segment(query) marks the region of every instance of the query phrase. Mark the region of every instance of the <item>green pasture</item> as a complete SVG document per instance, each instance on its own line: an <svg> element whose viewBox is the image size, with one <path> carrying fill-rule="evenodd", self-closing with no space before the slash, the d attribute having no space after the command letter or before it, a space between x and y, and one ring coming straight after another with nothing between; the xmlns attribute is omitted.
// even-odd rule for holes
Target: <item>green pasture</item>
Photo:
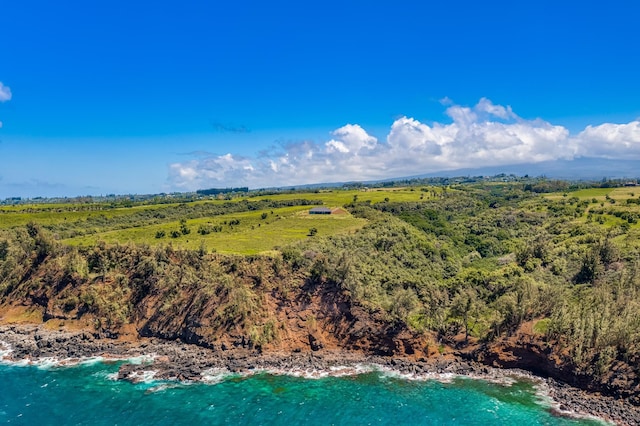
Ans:
<svg viewBox="0 0 640 426"><path fill-rule="evenodd" d="M0 229L23 226L30 222L34 222L44 226L60 224L67 222L78 222L78 226L82 226L81 221L85 221L89 218L101 217L107 220L114 218L126 217L142 210L152 210L161 212L164 208L176 207L179 203L135 205L131 207L112 208L107 204L74 204L63 203L59 204L38 204L7 206L0 207ZM439 188L428 188L427 192L421 191L421 188L390 188L388 189L356 190L331 190L316 192L308 192L267 195L255 197L237 197L230 201L238 202L246 199L250 201L263 200L288 200L292 199L321 200L326 206L341 206L354 201L354 197L359 201L381 202L388 198L392 202L425 200L432 196L430 190L441 192ZM202 200L189 203L187 205L212 204L223 204L230 200Z"/></svg>
<svg viewBox="0 0 640 426"><path fill-rule="evenodd" d="M98 217L102 216L106 219L129 216L136 210L141 209L157 209L157 206L140 206L140 207L112 209L91 211L60 211L54 210L46 211L24 212L10 212L0 213L0 228L10 228L18 226L23 226L30 222L34 222L43 226L67 222L72 222L85 221L90 217Z"/></svg>
<svg viewBox="0 0 640 426"><path fill-rule="evenodd" d="M441 188L431 187L423 187L427 190L422 192L422 187L413 187L411 188L378 188L362 190L326 190L315 192L288 194L284 194L266 195L248 198L251 200L270 199L268 200L285 200L293 198L311 200L321 200L325 205L334 206L341 206L353 202L355 196L357 201L362 202L370 201L372 203L384 202L388 197L389 202L401 202L427 200L431 197L431 191L436 191L439 195L442 191Z"/></svg>
<svg viewBox="0 0 640 426"><path fill-rule="evenodd" d="M574 191L562 194L554 193L543 197L556 203L564 203L570 211L580 208L583 212L572 219L566 218L575 223L593 223L609 229L619 227L627 229L640 228L640 204L627 203L627 200L640 198L640 187L621 187L617 188L593 188ZM574 202L576 198L580 199L578 203Z"/></svg>
<svg viewBox="0 0 640 426"><path fill-rule="evenodd" d="M560 200L564 198L577 197L581 199L590 199L594 198L598 200L605 200L606 196L614 190L614 188L589 188L587 189L581 189L576 191L559 193L550 193L545 195L545 198L553 200Z"/></svg>
<svg viewBox="0 0 640 426"><path fill-rule="evenodd" d="M575 191L563 193L552 193L545 195L546 198L556 200L573 197L577 197L582 200L587 199L592 199L594 198L599 201L603 201L607 199L607 197L618 200L626 200L626 199L640 196L640 187L621 187L617 188L594 188L582 189Z"/></svg>
<svg viewBox="0 0 640 426"><path fill-rule="evenodd" d="M149 219L128 221L128 216L133 216L137 212L149 210L162 214L164 209L175 208L179 203L157 204L145 204L115 208L107 204L76 204L63 203L8 206L0 207L0 229L18 227L33 222L53 230L54 234L60 234L66 244L88 246L100 241L111 243L132 243L153 245L170 243L176 247L191 249L205 248L209 251L250 254L266 251L305 238L314 238L309 235L311 228L315 228L317 237L354 231L364 226L366 220L353 217L348 213L333 215L308 215L310 206L299 206L231 213L186 220L187 234L181 233L181 222L174 217L151 219L157 223L149 224ZM426 187L407 188L343 189L238 197L230 201L254 201L263 200L282 201L298 199L320 201L326 206L336 208L355 201L376 203L385 202L425 201L442 192L442 188ZM226 203L230 200L201 200L185 204L190 205ZM199 228L205 228L205 233L200 233ZM71 238L64 236L79 235Z"/></svg>
<svg viewBox="0 0 640 426"><path fill-rule="evenodd" d="M318 236L329 235L357 230L365 224L366 220L352 217L349 213L334 215L308 215L309 206L297 206L270 210L255 211L223 215L207 218L187 220L186 225L190 232L186 234L180 233L181 225L179 221L162 224L104 232L63 240L63 242L74 245L91 245L99 241L111 243L133 243L154 245L170 243L177 247L191 249L205 248L209 251L213 250L224 253L232 253L253 254L270 250L297 240L308 238L310 229L315 228ZM221 227L220 231L214 231L204 235L199 233L200 227L215 227ZM171 236L173 230L181 235L175 238ZM156 238L157 233L164 231L164 237ZM261 217L266 213L266 219Z"/></svg>

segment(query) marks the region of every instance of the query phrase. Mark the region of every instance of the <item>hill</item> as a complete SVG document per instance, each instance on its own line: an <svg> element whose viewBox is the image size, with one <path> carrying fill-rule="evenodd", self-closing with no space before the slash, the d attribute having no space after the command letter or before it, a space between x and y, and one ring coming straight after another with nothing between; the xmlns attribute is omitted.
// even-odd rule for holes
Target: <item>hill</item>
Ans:
<svg viewBox="0 0 640 426"><path fill-rule="evenodd" d="M520 182L487 182L436 187L423 186L380 190L350 190L241 197L237 199L111 209L100 205L25 207L4 210L0 238L0 315L4 324L38 322L53 328L88 330L96 336L129 339L151 336L183 341L220 351L301 352L337 349L426 360L447 353L497 366L520 367L588 389L640 403L638 359L640 352L640 305L637 297L640 286L640 191L634 187L592 188L541 194L538 187ZM312 204L344 208L340 215L307 215ZM155 236L160 230L180 232L176 238ZM544 182L546 190L570 185ZM200 227L211 226L210 233L199 232Z"/></svg>

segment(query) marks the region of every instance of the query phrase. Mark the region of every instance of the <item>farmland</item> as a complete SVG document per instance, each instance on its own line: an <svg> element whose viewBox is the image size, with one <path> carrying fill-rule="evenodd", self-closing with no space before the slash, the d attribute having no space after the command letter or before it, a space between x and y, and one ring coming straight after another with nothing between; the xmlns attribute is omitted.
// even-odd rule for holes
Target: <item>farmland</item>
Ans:
<svg viewBox="0 0 640 426"><path fill-rule="evenodd" d="M422 187L363 190L333 190L252 196L241 196L228 200L209 199L187 203L143 204L121 207L103 203L87 204L32 204L13 206L3 206L0 210L0 228L9 229L24 226L32 222L52 231L58 240L68 245L89 246L101 241L108 243L160 245L170 243L174 248L202 249L224 253L255 254L268 251L295 241L308 238L312 227L315 235L324 236L352 232L362 227L367 220L354 217L346 211L333 215L308 215L309 206L320 205L336 208L355 201L374 203L417 201L437 196L442 189Z"/></svg>

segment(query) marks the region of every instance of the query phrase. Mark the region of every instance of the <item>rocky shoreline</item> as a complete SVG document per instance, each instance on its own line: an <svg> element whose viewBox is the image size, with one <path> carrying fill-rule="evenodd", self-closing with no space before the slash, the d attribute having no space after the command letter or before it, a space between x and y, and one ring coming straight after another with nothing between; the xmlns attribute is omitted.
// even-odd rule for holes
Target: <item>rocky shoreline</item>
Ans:
<svg viewBox="0 0 640 426"><path fill-rule="evenodd" d="M126 362L119 368L118 379L136 381L145 376L145 372L153 370L155 379L186 381L204 381L208 371L224 371L234 373L247 373L265 371L312 376L326 374L346 374L357 371L363 366L374 366L411 377L438 378L464 376L500 382L514 378L525 378L533 382L554 400L551 410L557 415L570 416L593 416L619 425L640 425L640 408L626 401L589 393L554 380L537 377L524 370L512 369L499 369L449 356L418 360L406 358L367 355L358 352L342 351L329 351L286 353L263 353L242 349L227 351L217 351L176 341L168 341L156 338L140 339L130 342L95 337L92 333L50 330L42 326L11 325L0 327L0 342L6 343L3 360L7 362L37 362L45 358L55 358L60 365L77 363L86 358L101 357L108 359L121 359L148 356L151 363L132 364Z"/></svg>

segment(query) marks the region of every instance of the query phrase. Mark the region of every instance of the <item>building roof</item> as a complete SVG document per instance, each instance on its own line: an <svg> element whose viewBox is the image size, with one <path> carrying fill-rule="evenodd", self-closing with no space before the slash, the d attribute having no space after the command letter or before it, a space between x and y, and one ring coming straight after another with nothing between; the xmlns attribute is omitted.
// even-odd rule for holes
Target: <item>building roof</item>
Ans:
<svg viewBox="0 0 640 426"><path fill-rule="evenodd" d="M312 207L309 212L312 213L331 213L332 211L330 208L326 207Z"/></svg>

